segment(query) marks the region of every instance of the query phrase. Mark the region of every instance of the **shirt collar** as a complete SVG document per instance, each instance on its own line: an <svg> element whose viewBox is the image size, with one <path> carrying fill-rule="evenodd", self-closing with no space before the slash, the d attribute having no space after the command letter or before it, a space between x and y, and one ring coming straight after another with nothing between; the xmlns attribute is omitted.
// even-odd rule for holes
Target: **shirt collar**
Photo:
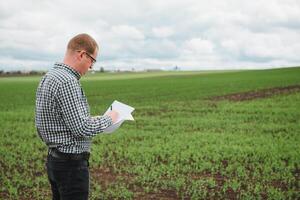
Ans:
<svg viewBox="0 0 300 200"><path fill-rule="evenodd" d="M65 65L67 64L57 62L56 64L55 62L55 67L58 68L59 68L63 69L67 71L73 75L79 80L81 77L80 73L78 72L74 69L68 65Z"/></svg>

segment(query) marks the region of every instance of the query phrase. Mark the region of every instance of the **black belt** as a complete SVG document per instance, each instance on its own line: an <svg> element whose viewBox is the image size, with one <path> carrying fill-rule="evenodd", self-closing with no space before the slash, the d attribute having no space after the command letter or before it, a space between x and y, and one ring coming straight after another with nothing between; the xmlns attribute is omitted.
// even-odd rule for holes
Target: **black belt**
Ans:
<svg viewBox="0 0 300 200"><path fill-rule="evenodd" d="M53 156L52 157L64 160L89 160L90 154L89 152L84 152L79 154L69 153L65 153L61 152L54 148L50 148L52 149L49 149L49 155Z"/></svg>

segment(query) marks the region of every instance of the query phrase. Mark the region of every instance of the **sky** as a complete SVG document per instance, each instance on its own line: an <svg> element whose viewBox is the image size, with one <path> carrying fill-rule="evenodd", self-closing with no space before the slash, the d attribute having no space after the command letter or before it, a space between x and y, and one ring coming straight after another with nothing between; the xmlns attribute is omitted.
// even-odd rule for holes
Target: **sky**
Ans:
<svg viewBox="0 0 300 200"><path fill-rule="evenodd" d="M232 0L132 0L86 0L82 1L74 0L11 0L0 2L0 70L8 71L13 70L47 70L53 67L54 62L62 62L65 52L67 43L72 37L80 33L88 33L99 43L100 49L94 68L130 70L157 69L171 69L176 66L183 70L245 69L261 69L294 66L300 66L300 0L256 0L252 1Z"/></svg>

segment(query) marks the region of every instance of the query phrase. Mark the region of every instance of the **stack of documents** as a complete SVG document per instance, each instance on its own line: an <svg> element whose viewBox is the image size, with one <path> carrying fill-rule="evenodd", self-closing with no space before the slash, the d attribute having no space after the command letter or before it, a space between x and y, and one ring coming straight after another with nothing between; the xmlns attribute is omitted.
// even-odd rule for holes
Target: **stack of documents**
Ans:
<svg viewBox="0 0 300 200"><path fill-rule="evenodd" d="M115 100L107 110L104 115L106 115L112 110L114 110L118 112L119 114L117 120L110 126L105 129L104 128L104 133L111 133L116 130L116 129L120 127L120 126L125 120L129 120L133 121L134 119L131 113L134 111L134 108L130 106L120 102L116 100Z"/></svg>

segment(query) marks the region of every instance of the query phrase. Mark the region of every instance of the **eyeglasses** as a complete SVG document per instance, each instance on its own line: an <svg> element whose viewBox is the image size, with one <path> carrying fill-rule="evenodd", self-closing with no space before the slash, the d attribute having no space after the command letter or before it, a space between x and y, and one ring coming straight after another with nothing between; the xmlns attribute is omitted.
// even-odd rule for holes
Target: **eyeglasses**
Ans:
<svg viewBox="0 0 300 200"><path fill-rule="evenodd" d="M85 52L86 55L91 58L92 62L92 65L98 61L89 54L90 53Z"/></svg>
<svg viewBox="0 0 300 200"><path fill-rule="evenodd" d="M90 54L85 51L84 52L92 61L92 65L98 61L90 55ZM77 52L81 52L83 50L77 50Z"/></svg>

